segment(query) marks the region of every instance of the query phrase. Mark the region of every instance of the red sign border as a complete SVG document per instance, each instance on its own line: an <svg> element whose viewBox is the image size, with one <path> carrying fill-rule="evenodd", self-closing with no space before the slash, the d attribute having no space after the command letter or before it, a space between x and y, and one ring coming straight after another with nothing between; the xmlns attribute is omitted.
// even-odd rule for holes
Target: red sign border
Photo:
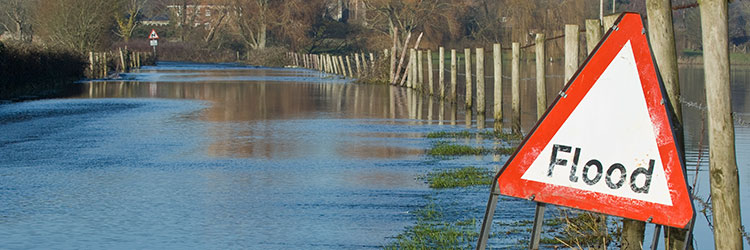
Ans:
<svg viewBox="0 0 750 250"><path fill-rule="evenodd" d="M683 162L676 141L670 106L664 87L653 59L640 15L636 13L623 13L563 89L564 97L558 96L496 176L501 194L590 211L680 228L685 228L694 217L694 208L687 187L687 181ZM663 163L673 205L671 206L555 185L522 179L521 177L560 128L627 41L631 42L645 97L652 122L671 128L657 131L657 138L662 138L661 145L657 145ZM655 82L659 84L647 84Z"/></svg>
<svg viewBox="0 0 750 250"><path fill-rule="evenodd" d="M156 40L160 39L159 35L156 33L155 29L151 29L153 30L149 33L149 40ZM155 38L151 38L151 34L155 34Z"/></svg>

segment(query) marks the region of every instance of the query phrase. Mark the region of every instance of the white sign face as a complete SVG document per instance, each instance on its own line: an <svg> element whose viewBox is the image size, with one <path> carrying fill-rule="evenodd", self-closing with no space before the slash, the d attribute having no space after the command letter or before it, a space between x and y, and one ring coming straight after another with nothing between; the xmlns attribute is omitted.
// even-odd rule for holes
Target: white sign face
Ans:
<svg viewBox="0 0 750 250"><path fill-rule="evenodd" d="M158 40L150 40L150 46L157 46L158 44Z"/></svg>
<svg viewBox="0 0 750 250"><path fill-rule="evenodd" d="M656 135L660 129L672 129L654 126L648 109L630 41L628 41L607 68L523 175L522 179L638 200L671 206L672 202L663 165L658 148Z"/></svg>

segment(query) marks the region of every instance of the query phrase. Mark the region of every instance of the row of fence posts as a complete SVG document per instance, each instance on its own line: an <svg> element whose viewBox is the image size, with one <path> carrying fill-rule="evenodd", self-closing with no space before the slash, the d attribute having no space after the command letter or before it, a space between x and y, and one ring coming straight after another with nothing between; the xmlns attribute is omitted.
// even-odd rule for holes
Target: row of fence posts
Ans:
<svg viewBox="0 0 750 250"><path fill-rule="evenodd" d="M317 70L326 73L339 75L352 78L357 78L362 77L375 68L375 53L356 53L349 55L314 54L304 54L289 52L287 56L293 64L294 66ZM386 49L383 54L388 54Z"/></svg>
<svg viewBox="0 0 750 250"><path fill-rule="evenodd" d="M88 55L89 66L86 73L87 77L92 79L101 78L105 78L109 76L111 72L126 72L132 69L137 69L144 65L152 65L156 62L152 52L146 52L130 51L126 48L119 48L118 50L105 52L89 52Z"/></svg>
<svg viewBox="0 0 750 250"><path fill-rule="evenodd" d="M709 112L709 124L722 124L709 133L709 138L720 137L721 142L710 142L712 172L720 168L732 186L720 190L730 190L731 195L723 195L715 189L712 177L712 195L722 199L714 199L714 209L732 216L720 216L723 225L732 225L727 228L715 231L716 246L741 247L741 227L738 214L739 208L736 197L738 193L736 160L734 156L733 129L730 112L712 113L711 106L718 106L729 111L728 76L728 48L726 28L726 1L706 0L707 9L719 12L719 20L704 21L704 31L721 24L723 18L723 34L710 33L709 38L720 42L717 48L707 48L705 58ZM425 87L423 64L425 50L419 50L420 35L413 48L407 47L412 34L408 34L399 59L396 34L393 43L393 49L384 51L385 58L390 57L390 84L417 90L421 92L457 103L457 78L458 58L456 49L450 49L450 85L446 86L445 50L442 46L438 48L438 70L437 89L434 88L432 50L427 49L427 82ZM581 31L578 25L567 24L564 28L564 36L547 38L543 33L536 33L534 44L523 45L523 49L534 46L536 63L536 107L537 118L541 118L547 108L546 91L546 62L545 45L547 41L564 38L564 81L568 82L580 66L579 53L579 38ZM671 11L670 7L650 5L649 14L653 52L666 86L670 101L675 105L677 115L681 116L677 78L676 55L674 51L674 35L670 22L659 22L659 16L650 14L659 11ZM502 85L502 50L511 50L511 127L513 132L521 132L520 89L520 65L521 45L514 41L508 49L496 43L492 46L495 130L501 129L503 120ZM362 77L367 68L375 68L375 56L370 52L369 65L364 53L350 55L354 58L356 73L352 68L349 56L337 56L325 54L304 54L290 53L289 56L297 66L350 77ZM466 83L465 104L468 112L476 111L478 127L483 129L485 108L484 48L474 48L476 84L474 89L471 65L472 49L464 48L464 59ZM610 15L601 20L591 19L585 21L585 34L587 53L591 53L600 41L605 31L612 27L619 15ZM623 242L631 243L623 245L623 249L640 249L643 243L645 222L623 219ZM666 248L678 249L685 245L692 245L685 229L665 229ZM714 167L714 154L723 161L724 167ZM652 37L670 34L671 39L656 40ZM475 108L472 99L475 94L477 99ZM721 95L711 96L719 91L714 89L721 89ZM483 229L482 234L489 234L489 229ZM408 62L403 65L408 50ZM477 242L483 247L487 242ZM661 47L672 47L662 51ZM532 249L539 247L531 244Z"/></svg>

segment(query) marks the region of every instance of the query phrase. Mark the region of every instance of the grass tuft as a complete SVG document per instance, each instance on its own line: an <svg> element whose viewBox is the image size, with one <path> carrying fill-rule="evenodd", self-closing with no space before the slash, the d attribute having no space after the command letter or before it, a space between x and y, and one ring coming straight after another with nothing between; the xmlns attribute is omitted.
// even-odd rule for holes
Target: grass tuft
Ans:
<svg viewBox="0 0 750 250"><path fill-rule="evenodd" d="M456 156L473 155L498 154L502 154L507 155L511 154L515 151L515 147L500 147L491 149L487 149L482 147L473 147L465 145L453 144L446 142L442 141L440 142L434 143L432 148L427 151L427 155L434 156Z"/></svg>
<svg viewBox="0 0 750 250"><path fill-rule="evenodd" d="M492 171L475 167L464 167L466 168L446 170L430 173L427 176L427 180L430 187L438 189L443 188L448 188L465 187L479 185L490 185L493 180L493 176Z"/></svg>
<svg viewBox="0 0 750 250"><path fill-rule="evenodd" d="M417 219L417 225L405 229L407 230L394 238L397 239L383 248L388 249L457 249L472 248L471 244L475 242L478 234L474 229L476 223L475 219L460 220L453 222L445 222L439 207L432 202L426 206L416 211Z"/></svg>

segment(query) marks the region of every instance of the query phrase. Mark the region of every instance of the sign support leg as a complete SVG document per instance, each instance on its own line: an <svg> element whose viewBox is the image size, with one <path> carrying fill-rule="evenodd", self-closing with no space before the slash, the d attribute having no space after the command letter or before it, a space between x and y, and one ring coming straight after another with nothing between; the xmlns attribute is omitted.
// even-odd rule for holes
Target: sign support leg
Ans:
<svg viewBox="0 0 750 250"><path fill-rule="evenodd" d="M695 214L694 214L692 219L689 224L689 227L686 233L687 234L685 238L686 239L685 243L683 247L684 250L691 250L693 249L692 245L693 246L692 242L693 240L693 235L695 219Z"/></svg>
<svg viewBox="0 0 750 250"><path fill-rule="evenodd" d="M541 230L543 225L544 219L544 215L546 208L546 203L536 202L536 209L534 222L532 230L532 236L530 242L529 249L533 250L537 250L539 249L541 234Z"/></svg>
<svg viewBox="0 0 750 250"><path fill-rule="evenodd" d="M652 243L651 244L651 250L656 250L658 247L658 242L660 238L660 235L662 226L658 224L655 224L655 226Z"/></svg>
<svg viewBox="0 0 750 250"><path fill-rule="evenodd" d="M479 237L476 248L478 250L485 250L487 242L492 223L493 218L498 201L498 198L500 193L497 180L495 179L491 186L491 190L482 225Z"/></svg>

